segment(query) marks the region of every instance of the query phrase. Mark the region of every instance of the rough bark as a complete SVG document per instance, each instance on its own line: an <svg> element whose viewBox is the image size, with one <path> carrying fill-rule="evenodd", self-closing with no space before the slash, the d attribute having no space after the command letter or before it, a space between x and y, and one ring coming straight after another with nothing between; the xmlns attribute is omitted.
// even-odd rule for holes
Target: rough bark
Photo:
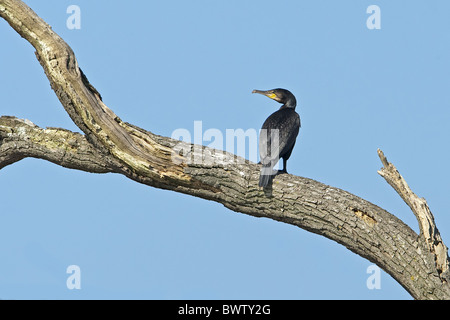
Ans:
<svg viewBox="0 0 450 320"><path fill-rule="evenodd" d="M399 193L418 217L421 230L420 236L395 216L375 205L347 192L310 179L286 174L277 176L271 188L263 190L258 188L259 165L255 164L231 154L201 146L185 144L166 137L162 137L122 121L102 101L100 95L89 82L79 67L72 50L49 26L20 0L0 0L0 15L24 38L32 44L36 51L36 56L61 103L76 125L83 131L84 135L57 128L42 129L28 121L10 117L0 117L0 168L27 157L41 158L69 168L99 173L112 172L122 174L134 180L154 187L168 189L219 202L231 210L259 217L264 217L291 224L334 240L359 255L377 264L394 278L416 299L450 299L450 288L448 281L448 261L447 248L440 237L431 212L423 201L403 187L397 189L398 175L390 175L397 170L380 155L384 168L379 172Z"/></svg>
<svg viewBox="0 0 450 320"><path fill-rule="evenodd" d="M7 165L28 157L44 159L67 168L77 169L97 173L114 172L113 168L112 161L108 161L101 152L90 144L83 135L59 128L53 128L41 129L30 121L26 120L18 119L14 117L2 116L0 119L0 169Z"/></svg>

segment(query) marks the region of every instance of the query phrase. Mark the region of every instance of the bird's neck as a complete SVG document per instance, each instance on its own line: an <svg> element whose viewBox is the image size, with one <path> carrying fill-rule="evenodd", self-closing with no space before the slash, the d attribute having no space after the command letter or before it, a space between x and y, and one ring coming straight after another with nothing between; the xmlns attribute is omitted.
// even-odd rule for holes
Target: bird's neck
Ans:
<svg viewBox="0 0 450 320"><path fill-rule="evenodd" d="M296 106L296 103L292 101L288 101L288 102L284 104L279 108L282 109L289 108L295 110Z"/></svg>

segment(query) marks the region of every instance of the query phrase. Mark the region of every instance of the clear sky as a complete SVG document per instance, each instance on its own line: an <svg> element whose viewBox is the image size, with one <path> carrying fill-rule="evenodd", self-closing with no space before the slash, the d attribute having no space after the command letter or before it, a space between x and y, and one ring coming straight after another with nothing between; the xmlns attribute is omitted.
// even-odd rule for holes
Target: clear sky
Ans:
<svg viewBox="0 0 450 320"><path fill-rule="evenodd" d="M346 190L382 207L400 218L418 232L417 222L407 206L377 172L381 165L375 150L381 148L418 195L426 198L445 242L450 245L450 205L448 200L450 116L449 106L450 36L448 29L449 1L270 1L264 0L228 1L127 1L95 0L48 1L26 0L28 4L71 46L85 74L102 95L104 101L121 119L161 135L170 136L174 130L182 128L193 131L194 121L202 121L203 129L260 129L264 119L280 106L268 98L250 94L253 89L287 88L296 95L302 127L288 166L290 173L310 178ZM0 170L0 299L76 299L80 298L191 299L410 299L409 294L386 273L380 273L380 289L367 289L369 262L330 240L286 224L233 212L216 203L142 185L115 174L92 174L63 168L42 160L26 159ZM56 98L30 44L20 37L4 20L0 20L0 114L26 118L42 127L50 126L79 131ZM381 29L369 30L366 25L368 6L374 4L381 8ZM81 270L81 289L68 290L66 268L76 264ZM81 8L81 29L67 29L67 7L74 4Z"/></svg>

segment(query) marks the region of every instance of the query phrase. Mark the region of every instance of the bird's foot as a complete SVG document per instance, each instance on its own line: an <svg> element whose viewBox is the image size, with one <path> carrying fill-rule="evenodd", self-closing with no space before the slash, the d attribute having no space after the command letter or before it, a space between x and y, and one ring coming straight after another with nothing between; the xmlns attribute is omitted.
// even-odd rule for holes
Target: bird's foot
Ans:
<svg viewBox="0 0 450 320"><path fill-rule="evenodd" d="M279 170L278 169L277 174L287 174L288 172L284 169L283 170Z"/></svg>

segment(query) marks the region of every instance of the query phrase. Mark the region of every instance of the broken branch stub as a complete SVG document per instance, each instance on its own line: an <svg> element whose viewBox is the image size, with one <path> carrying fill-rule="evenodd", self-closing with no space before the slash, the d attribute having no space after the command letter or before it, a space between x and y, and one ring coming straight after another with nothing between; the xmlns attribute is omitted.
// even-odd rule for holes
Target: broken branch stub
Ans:
<svg viewBox="0 0 450 320"><path fill-rule="evenodd" d="M417 196L410 188L402 176L393 164L389 162L382 151L378 148L378 154L383 166L378 172L396 191L399 195L411 209L418 221L420 230L420 235L426 243L431 254L435 255L435 261L439 276L443 282L449 282L449 265L448 250L441 237L435 222L434 217L425 199Z"/></svg>

